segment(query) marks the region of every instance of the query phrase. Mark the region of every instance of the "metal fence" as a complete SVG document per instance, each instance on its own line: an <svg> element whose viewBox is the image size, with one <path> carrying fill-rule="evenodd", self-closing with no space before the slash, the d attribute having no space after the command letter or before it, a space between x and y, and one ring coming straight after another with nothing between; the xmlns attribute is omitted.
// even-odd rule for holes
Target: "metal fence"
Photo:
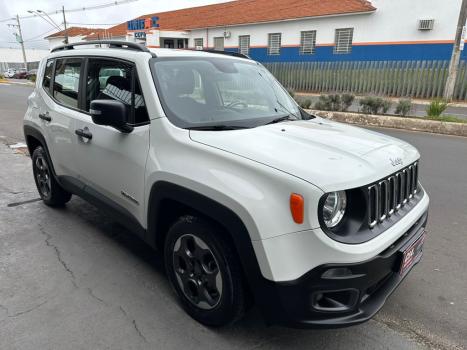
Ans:
<svg viewBox="0 0 467 350"><path fill-rule="evenodd" d="M399 97L424 98L430 99L442 96L447 76L449 61L365 61L353 62L281 62L264 64L284 86L302 92L315 92L319 93L340 92L348 92L356 94L370 94ZM458 100L467 100L467 62L461 60L454 98Z"/></svg>

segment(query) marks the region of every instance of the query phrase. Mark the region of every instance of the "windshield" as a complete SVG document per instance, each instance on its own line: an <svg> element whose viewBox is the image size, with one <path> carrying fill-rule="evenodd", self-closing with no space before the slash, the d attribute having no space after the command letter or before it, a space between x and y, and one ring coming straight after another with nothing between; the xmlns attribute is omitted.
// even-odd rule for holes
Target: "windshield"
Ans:
<svg viewBox="0 0 467 350"><path fill-rule="evenodd" d="M211 127L240 128L248 128L289 119L302 119L302 114L296 103L265 67L255 62L236 60L228 58L205 58L189 57L187 58L157 58L152 61L154 77L164 110L170 120L176 125L183 128L207 128Z"/></svg>

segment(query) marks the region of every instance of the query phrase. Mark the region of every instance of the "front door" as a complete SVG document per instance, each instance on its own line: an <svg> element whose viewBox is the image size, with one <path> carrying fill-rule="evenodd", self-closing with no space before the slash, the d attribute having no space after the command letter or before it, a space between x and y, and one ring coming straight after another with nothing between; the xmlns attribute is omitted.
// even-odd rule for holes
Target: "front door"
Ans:
<svg viewBox="0 0 467 350"><path fill-rule="evenodd" d="M134 65L125 61L103 58L90 58L87 63L85 109L89 111L91 101L97 99L109 99L121 101L128 106L128 123L135 127L131 133L123 133L111 127L93 124L90 114L84 114L76 120L76 129L84 132L85 137L77 135L76 160L82 180L86 185L87 191L93 194L102 195L128 212L134 216L140 223L144 223L144 189L146 160L149 148L149 119Z"/></svg>

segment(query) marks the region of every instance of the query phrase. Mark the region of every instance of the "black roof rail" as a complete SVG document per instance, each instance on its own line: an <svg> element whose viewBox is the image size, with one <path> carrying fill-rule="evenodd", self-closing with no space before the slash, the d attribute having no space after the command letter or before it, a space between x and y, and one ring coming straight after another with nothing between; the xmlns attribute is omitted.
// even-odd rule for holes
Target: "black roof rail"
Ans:
<svg viewBox="0 0 467 350"><path fill-rule="evenodd" d="M109 40L96 40L90 41L78 42L59 46L52 49L51 52L56 52L60 51L71 50L75 48L75 46L96 45L100 45L104 44L109 46L109 48L115 48L131 50L137 51L146 52L153 54L149 49L142 45L134 42L123 41Z"/></svg>
<svg viewBox="0 0 467 350"><path fill-rule="evenodd" d="M226 55L231 56L248 59L252 59L249 56L241 53L235 52L226 51L210 49L196 50L198 49L189 49L195 51L206 52L210 53Z"/></svg>

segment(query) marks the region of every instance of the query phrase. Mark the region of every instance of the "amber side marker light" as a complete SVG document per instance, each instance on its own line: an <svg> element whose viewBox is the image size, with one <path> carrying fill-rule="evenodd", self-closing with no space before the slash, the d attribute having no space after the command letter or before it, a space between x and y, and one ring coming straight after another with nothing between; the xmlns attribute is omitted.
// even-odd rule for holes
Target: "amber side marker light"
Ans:
<svg viewBox="0 0 467 350"><path fill-rule="evenodd" d="M304 201L303 196L299 195L301 194L292 193L290 196L290 206L291 214L295 223L300 224L302 224L304 220Z"/></svg>

